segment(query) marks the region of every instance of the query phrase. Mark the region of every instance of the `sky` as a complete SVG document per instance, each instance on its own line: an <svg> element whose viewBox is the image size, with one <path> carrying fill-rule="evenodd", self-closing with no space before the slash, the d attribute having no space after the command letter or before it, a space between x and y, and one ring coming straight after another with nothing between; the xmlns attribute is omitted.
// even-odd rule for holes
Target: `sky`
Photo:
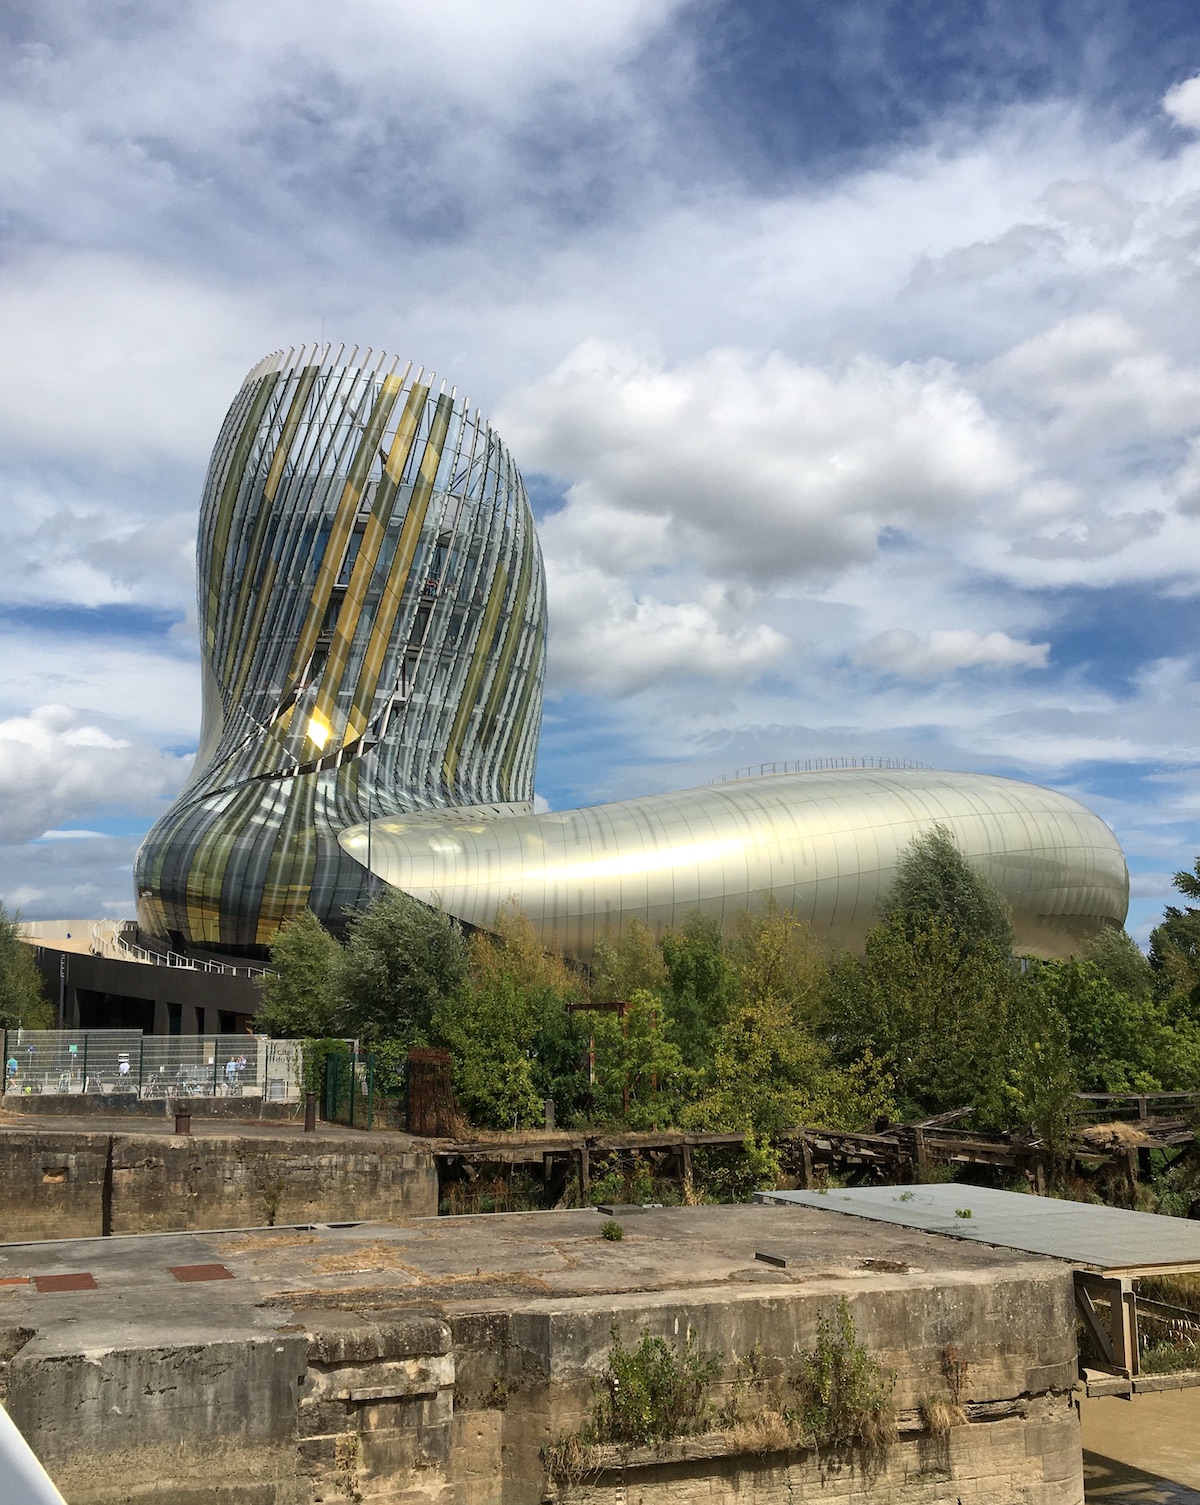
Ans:
<svg viewBox="0 0 1200 1505"><path fill-rule="evenodd" d="M1106 818L1123 842L1132 874L1131 931L1142 942L1200 847L1200 620L1200 16L1185 0L547 0L177 0L6 0L0 32L0 898L30 919L131 915L135 846L187 776L200 724L193 543L204 468L227 404L263 353L319 339L382 348L445 375L493 418L526 477L546 558L550 613L549 685L536 787L554 809L682 787L771 760L877 756L1025 778L1069 792Z"/></svg>

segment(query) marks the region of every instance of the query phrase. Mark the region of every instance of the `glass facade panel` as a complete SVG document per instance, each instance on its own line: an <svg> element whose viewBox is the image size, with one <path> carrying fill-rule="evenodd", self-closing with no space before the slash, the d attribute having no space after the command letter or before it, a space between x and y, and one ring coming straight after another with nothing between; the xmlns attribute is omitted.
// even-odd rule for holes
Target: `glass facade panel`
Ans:
<svg viewBox="0 0 1200 1505"><path fill-rule="evenodd" d="M342 360L326 347L271 356L252 370L230 409L210 461L201 507L198 553L200 626L205 694L199 754L186 788L146 837L136 862L139 922L147 931L179 942L241 949L269 944L281 923L308 907L333 926L378 885L365 868L345 855L336 833L374 815L486 803L514 812L529 811L541 705L546 621L542 561L522 480L496 432L463 402L371 353Z"/></svg>

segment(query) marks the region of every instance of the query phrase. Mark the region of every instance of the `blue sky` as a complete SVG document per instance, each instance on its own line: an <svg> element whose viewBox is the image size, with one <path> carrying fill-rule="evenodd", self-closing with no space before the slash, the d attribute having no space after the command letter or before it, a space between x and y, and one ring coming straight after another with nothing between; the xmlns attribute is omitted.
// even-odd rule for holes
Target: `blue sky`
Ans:
<svg viewBox="0 0 1200 1505"><path fill-rule="evenodd" d="M1114 825L1135 874L1130 927L1141 940L1200 846L1196 594L1200 568L1200 25L1192 4L762 0L445 0L437 7L385 0L77 4L30 0L0 17L4 157L0 164L0 499L6 523L0 561L0 896L33 918L130 913L132 850L186 774L200 712L192 566L196 510L208 449L243 374L265 351L319 337L385 348L444 373L492 414L525 471L540 519L551 603L550 685L537 784L555 807L681 786L764 760L875 754L1025 777L1076 793Z"/></svg>

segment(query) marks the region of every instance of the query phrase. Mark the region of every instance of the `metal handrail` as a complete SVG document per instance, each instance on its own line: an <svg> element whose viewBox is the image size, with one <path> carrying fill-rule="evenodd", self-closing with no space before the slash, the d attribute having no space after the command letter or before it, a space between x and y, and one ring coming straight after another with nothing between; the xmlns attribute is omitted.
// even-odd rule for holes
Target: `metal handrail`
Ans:
<svg viewBox="0 0 1200 1505"><path fill-rule="evenodd" d="M932 766L922 762L904 759L865 757L833 757L777 762L766 762L713 778L709 782L713 785L774 774L831 771L850 769L917 770L930 771Z"/></svg>
<svg viewBox="0 0 1200 1505"><path fill-rule="evenodd" d="M232 976L257 977L268 975L270 969L248 965L240 966L212 960L197 960L172 951L155 952L126 940L121 928L126 922L102 921L93 926L93 954L145 964L158 965Z"/></svg>

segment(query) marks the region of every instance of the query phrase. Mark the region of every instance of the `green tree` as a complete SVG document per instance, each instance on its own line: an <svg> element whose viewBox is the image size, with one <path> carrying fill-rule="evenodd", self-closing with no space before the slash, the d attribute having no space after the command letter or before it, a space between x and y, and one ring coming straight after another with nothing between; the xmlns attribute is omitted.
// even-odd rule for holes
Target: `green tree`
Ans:
<svg viewBox="0 0 1200 1505"><path fill-rule="evenodd" d="M667 931L662 938L661 947L667 978L667 1036L679 1047L685 1065L698 1070L711 1062L716 1034L725 1021L735 990L734 970L718 922L713 918L695 910L686 917L680 929Z"/></svg>
<svg viewBox="0 0 1200 1505"><path fill-rule="evenodd" d="M1072 1055L1069 1026L1063 1016L1031 987L1024 987L1014 995L1005 1032L1007 1046L1001 1108L998 1114L1010 1127L1031 1130L1042 1142L1049 1154L1052 1172L1066 1161L1078 1108L1077 1058Z"/></svg>
<svg viewBox="0 0 1200 1505"><path fill-rule="evenodd" d="M529 919L515 906L505 906L496 917L493 934L476 933L469 944L470 969L467 988L444 999L434 1012L432 1035L450 1050L454 1063L456 1096L473 1123L492 1128L530 1128L541 1124L546 1097L554 1098L557 1114L566 1123L582 1112L589 1088L583 1064L587 1031L567 1007L582 996L582 979L568 968L561 955L543 947Z"/></svg>
<svg viewBox="0 0 1200 1505"><path fill-rule="evenodd" d="M620 1123L637 1130L674 1123L690 1079L677 1046L667 1037L664 1005L658 995L643 989L634 990L622 1017L616 1013L593 1014L596 1069L594 1088L594 1112L600 1122Z"/></svg>
<svg viewBox="0 0 1200 1505"><path fill-rule="evenodd" d="M828 977L826 961L806 922L772 902L759 911L744 913L728 949L734 988L721 1026L715 1033L700 1096L683 1114L688 1123L697 1127L739 1129L761 1139L788 1128L819 1122L849 1127L887 1101L886 1086L872 1068L859 1067L853 1078L834 1064L816 1030Z"/></svg>
<svg viewBox="0 0 1200 1505"><path fill-rule="evenodd" d="M607 929L595 944L592 966L592 997L601 1002L628 1002L638 990L661 994L666 988L667 974L662 955L649 926L643 921L635 917L626 921L616 939Z"/></svg>
<svg viewBox="0 0 1200 1505"><path fill-rule="evenodd" d="M825 1031L839 1061L848 1065L869 1051L894 1083L900 1110L907 1117L968 1105L988 1106L993 1113L1002 1112L999 1095L1009 1019L1024 983L1016 964L997 948L983 945L973 949L949 920L928 919L911 927L900 913L869 931L863 960L844 954L832 966L826 1001Z"/></svg>
<svg viewBox="0 0 1200 1505"><path fill-rule="evenodd" d="M1161 996L1184 995L1193 1003L1192 1014L1200 1014L1200 909L1190 906L1166 906L1163 921L1152 931L1150 939L1150 964L1155 974L1155 991ZM1200 857L1197 857L1192 872L1182 871L1176 873L1173 880L1174 887L1187 898L1200 899Z"/></svg>
<svg viewBox="0 0 1200 1505"><path fill-rule="evenodd" d="M898 924L910 939L933 924L948 927L964 955L980 950L1003 953L1011 951L1013 938L1011 912L1002 895L988 879L974 869L962 854L948 828L939 823L911 842L898 861L896 876L884 900L883 919Z"/></svg>
<svg viewBox="0 0 1200 1505"><path fill-rule="evenodd" d="M1112 989L1136 1001L1148 1000L1153 990L1154 974L1151 965L1136 943L1122 927L1107 926L1085 941L1080 952L1081 958L1090 964Z"/></svg>
<svg viewBox="0 0 1200 1505"><path fill-rule="evenodd" d="M1138 998L1114 985L1096 962L1083 956L1030 965L1027 986L1043 1011L1061 1017L1066 1029L1069 1055L1076 1063L1080 1090L1100 1092L1153 1091L1163 1087L1156 1072L1163 1053L1162 1031L1165 1023L1161 1006L1152 1001L1147 990ZM1116 952L1118 976L1131 972L1120 953ZM1134 972L1135 986L1144 980Z"/></svg>
<svg viewBox="0 0 1200 1505"><path fill-rule="evenodd" d="M278 1038L324 1038L336 1036L344 1030L345 1009L341 987L342 948L311 911L307 909L281 927L270 948L270 971L258 981L263 1000L256 1016L257 1025Z"/></svg>
<svg viewBox="0 0 1200 1505"><path fill-rule="evenodd" d="M0 1028L48 1029L54 1027L54 1011L44 992L42 980L35 963L32 948L21 939L19 915L9 916L0 902Z"/></svg>
<svg viewBox="0 0 1200 1505"><path fill-rule="evenodd" d="M349 1032L367 1043L387 1038L425 1044L437 1005L461 994L467 975L467 947L459 925L445 914L398 890L390 889L377 896L367 908L349 919L342 972L345 1003L344 1022Z"/></svg>

